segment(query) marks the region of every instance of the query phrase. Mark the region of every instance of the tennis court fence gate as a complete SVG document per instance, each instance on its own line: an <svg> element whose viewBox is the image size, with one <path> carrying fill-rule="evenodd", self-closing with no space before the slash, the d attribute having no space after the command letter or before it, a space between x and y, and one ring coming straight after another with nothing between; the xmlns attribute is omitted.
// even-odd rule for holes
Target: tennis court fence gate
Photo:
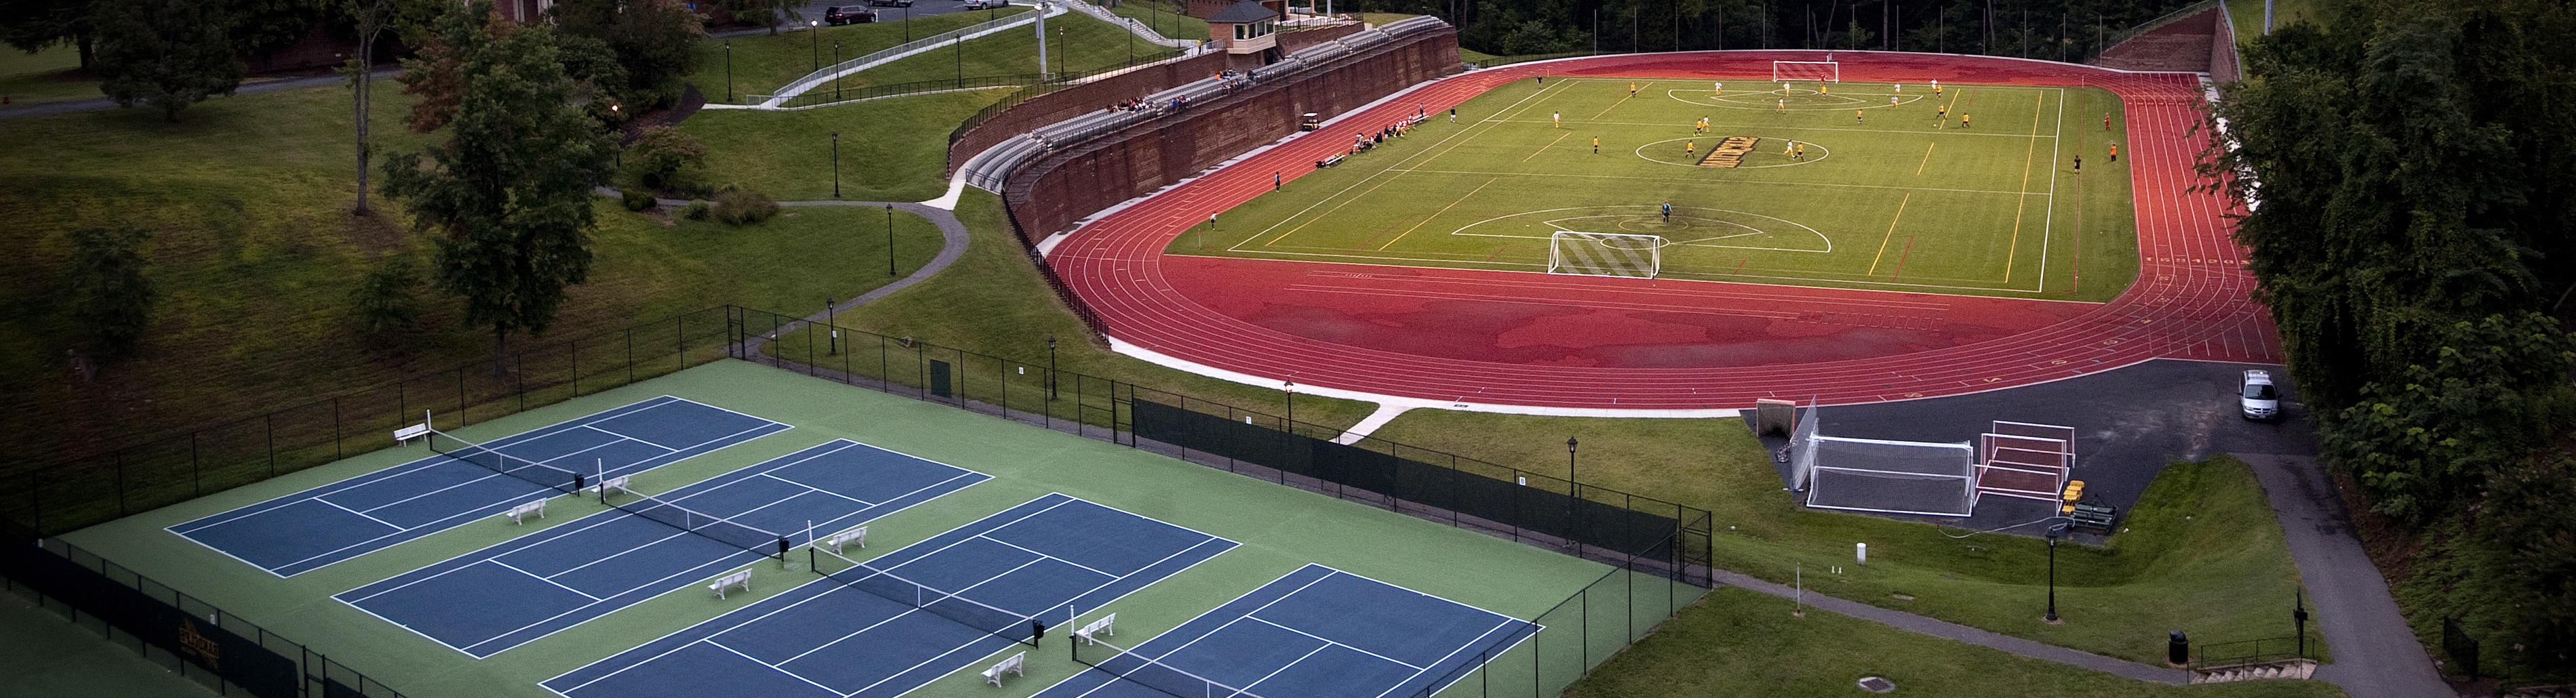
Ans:
<svg viewBox="0 0 2576 698"><path fill-rule="evenodd" d="M1605 641L1640 637L1711 584L1712 516L1707 510L1575 482L1546 474L1369 437L1341 445L1340 429L1293 420L1293 397L1283 393L1278 410L1246 408L1098 376L1056 370L1043 343L1033 343L1023 358L1007 358L727 304L512 351L498 373L488 359L354 389L279 410L139 441L105 452L0 472L0 546L23 552L42 549L179 605L213 609L50 537L390 446L387 435L431 409L460 428L729 358L753 362L1135 448L1610 564L1616 569L1538 621L1581 631L1546 634L1517 646L1532 652L1533 686L1564 687L1619 648ZM120 600L78 591L56 594L47 567L15 555L0 559L12 589L31 589L136 637L157 638L124 628ZM360 691L282 694L306 696L398 695L312 652L260 630L248 646L290 647L317 692L342 684ZM216 628L256 627L215 610ZM230 682L265 698L253 683Z"/></svg>

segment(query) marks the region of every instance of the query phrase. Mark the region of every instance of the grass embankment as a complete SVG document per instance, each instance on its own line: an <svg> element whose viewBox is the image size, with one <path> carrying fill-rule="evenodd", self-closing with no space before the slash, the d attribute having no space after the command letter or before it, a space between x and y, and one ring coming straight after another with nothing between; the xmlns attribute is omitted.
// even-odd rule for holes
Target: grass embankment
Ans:
<svg viewBox="0 0 2576 698"><path fill-rule="evenodd" d="M24 52L11 48L0 48L0 96L8 97L8 104L0 105L0 111L26 105L102 96L98 80L80 70L77 50L67 46L55 46L33 53Z"/></svg>
<svg viewBox="0 0 2576 698"><path fill-rule="evenodd" d="M1563 458L1561 434L1581 437L1583 483L1660 498L1713 511L1715 565L1787 584L1800 574L1812 591L2135 661L2162 662L2167 630L2184 629L2200 644L2290 635L2287 614L2299 579L2272 514L2249 469L2234 459L2169 465L2122 521L2124 530L2105 547L2063 545L2057 553L2059 626L2043 622L2048 548L2038 538L1996 534L1954 539L1930 525L1802 508L1785 493L1767 451L1735 420L1554 418L1417 410L1396 419L1373 436L1508 464L1557 462ZM1851 564L1855 542L1871 546L1868 565Z"/></svg>
<svg viewBox="0 0 2576 698"><path fill-rule="evenodd" d="M947 135L960 122L1007 93L998 89L882 99L799 111L703 110L684 122L680 129L704 140L708 147L708 180L715 184L739 184L783 200L818 200L832 198L832 132L839 131L841 199L915 201L936 198L944 192Z"/></svg>
<svg viewBox="0 0 2576 698"><path fill-rule="evenodd" d="M842 61L908 42L900 8L880 8L880 16L898 18L893 21L783 31L778 34L698 41L694 47L693 73L688 79L713 103L738 103L741 95L767 94L834 61L835 43ZM911 20L910 37L929 36L1029 10L1021 5L1000 10L927 16ZM728 52L729 56L733 100L727 100Z"/></svg>
<svg viewBox="0 0 2576 698"><path fill-rule="evenodd" d="M1203 41L1210 40L1208 25L1204 20L1184 14L1182 3L1157 0L1123 0L1107 7L1112 13L1143 22L1150 28L1168 38Z"/></svg>
<svg viewBox="0 0 2576 698"><path fill-rule="evenodd" d="M2237 44L2241 46L2249 44L2264 34L2264 11L2267 0L2225 0ZM2323 22L2326 18L2313 0L2271 0L2273 16L2272 27L2277 29L2298 21Z"/></svg>
<svg viewBox="0 0 2576 698"><path fill-rule="evenodd" d="M1935 639L1831 613L1810 611L1804 618L1792 617L1785 601L1746 590L1721 587L1681 613L1677 619L1614 658L1564 694L1569 698L1636 698L1669 696L1766 698L1867 695L1854 686L1864 676L1882 676L1896 683L1899 695L1976 697L1995 696L2080 696L2099 698L2192 697L2199 698L2321 698L2346 695L2323 681L2263 681L2194 686L2172 686L2125 679L1948 640Z"/></svg>
<svg viewBox="0 0 2576 698"><path fill-rule="evenodd" d="M839 89L854 90L872 86L988 76L1032 76L1040 73L1035 26L1025 26L963 42L962 48L955 45L894 61L837 79ZM1122 28L1077 12L1071 12L1047 19L1046 68L1055 73L1087 71L1122 63L1130 59L1171 50L1134 37ZM828 85L817 90L833 89Z"/></svg>
<svg viewBox="0 0 2576 698"><path fill-rule="evenodd" d="M125 444L143 436L241 418L396 376L488 358L489 334L459 324L455 301L424 286L424 331L391 349L356 332L346 298L358 278L382 257L426 254L432 245L395 203L376 197L378 217L357 218L344 213L354 199L353 148L346 90L330 86L220 99L192 107L178 124L163 123L156 112L121 110L17 119L0 129L0 151L44 156L0 159L0 216L12 222L0 235L13 251L0 267L0 390L19 400L8 426L30 453L68 456ZM882 211L793 209L765 224L740 229L627 212L602 199L589 283L573 288L548 336L517 339L522 345L622 326L641 318L726 303L797 309L864 291L884 282L883 273L855 273L845 259L871 269L883 263ZM64 359L80 334L65 293L68 231L120 221L138 223L156 231L144 254L160 298L143 345L134 357L105 365L93 381L73 380ZM414 151L434 137L409 133L399 122L410 101L388 89L374 111L378 151ZM904 264L916 267L938 248L938 233L927 221L904 215L897 231Z"/></svg>
<svg viewBox="0 0 2576 698"><path fill-rule="evenodd" d="M1048 335L1058 338L1056 358L1062 371L1129 382L1173 393L1278 415L1286 410L1282 391L1188 374L1121 355L1091 342L1081 324L1058 304L1010 233L997 197L969 188L956 211L974 235L967 255L936 277L838 317L839 325L901 337L907 336L1020 361L1045 361ZM1346 429L1374 409L1374 404L1306 395L1296 399L1296 418L1302 422Z"/></svg>

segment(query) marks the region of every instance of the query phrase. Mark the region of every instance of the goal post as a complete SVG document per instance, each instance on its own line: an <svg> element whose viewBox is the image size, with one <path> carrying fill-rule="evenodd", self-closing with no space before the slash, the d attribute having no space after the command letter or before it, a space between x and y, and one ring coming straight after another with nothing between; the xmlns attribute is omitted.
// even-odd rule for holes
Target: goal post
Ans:
<svg viewBox="0 0 2576 698"><path fill-rule="evenodd" d="M1832 83L1839 83L1839 61L1773 61L1773 82L1790 81L1812 81Z"/></svg>
<svg viewBox="0 0 2576 698"><path fill-rule="evenodd" d="M1660 251L1665 242L1661 236L1644 234L1582 232L1558 230L1551 233L1547 273L1554 274L1643 278L1655 278L1660 272Z"/></svg>

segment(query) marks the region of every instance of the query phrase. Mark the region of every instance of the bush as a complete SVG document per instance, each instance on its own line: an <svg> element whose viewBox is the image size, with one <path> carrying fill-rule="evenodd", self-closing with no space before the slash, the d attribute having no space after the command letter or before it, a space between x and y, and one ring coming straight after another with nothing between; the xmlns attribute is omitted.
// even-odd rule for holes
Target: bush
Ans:
<svg viewBox="0 0 2576 698"><path fill-rule="evenodd" d="M88 329L101 354L112 359L125 354L140 344L148 325L156 294L150 279L144 275L146 263L139 250L151 237L151 231L127 223L119 226L81 229L70 234L74 250L70 262L71 300L75 318Z"/></svg>
<svg viewBox="0 0 2576 698"><path fill-rule="evenodd" d="M699 193L698 177L707 155L707 147L700 139L666 126L657 125L642 129L624 156L624 173L629 181L644 188L688 194Z"/></svg>
<svg viewBox="0 0 2576 698"><path fill-rule="evenodd" d="M653 208L657 203L656 199L651 193L638 188L630 188L621 192L621 200L626 210L639 212Z"/></svg>
<svg viewBox="0 0 2576 698"><path fill-rule="evenodd" d="M356 321L367 332L380 335L411 329L416 326L420 304L416 293L423 280L410 255L398 255L387 258L366 273L349 298Z"/></svg>
<svg viewBox="0 0 2576 698"><path fill-rule="evenodd" d="M704 200L692 200L683 210L683 217L689 220L707 220L710 214L710 204Z"/></svg>
<svg viewBox="0 0 2576 698"><path fill-rule="evenodd" d="M760 193L736 187L727 189L717 195L712 213L716 219L729 225L739 226L760 223L776 215L779 210L778 204L769 197Z"/></svg>

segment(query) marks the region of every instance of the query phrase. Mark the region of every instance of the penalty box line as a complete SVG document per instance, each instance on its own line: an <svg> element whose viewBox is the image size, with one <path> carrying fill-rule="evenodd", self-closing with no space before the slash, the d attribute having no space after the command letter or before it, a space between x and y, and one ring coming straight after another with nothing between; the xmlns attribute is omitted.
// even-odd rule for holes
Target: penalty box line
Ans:
<svg viewBox="0 0 2576 698"><path fill-rule="evenodd" d="M1230 252L1258 252L1266 249L1330 214L1338 211L1379 188L1393 182L1399 175L1414 171L1400 168L1404 164L1440 153L1445 145L1451 151L1473 140L1478 129L1505 121L1502 115L1517 109L1559 87L1537 90L1506 107L1496 112L1496 116L1472 122L1465 128L1432 144L1421 151L1398 160L1386 168L1373 173L1339 191L1325 197L1253 235L1226 248ZM1244 249L1244 245L1260 240L1276 229L1300 218L1308 219L1251 250ZM1389 176L1358 196L1349 196L1352 190L1390 173L1396 176ZM1340 200L1322 213L1307 218L1316 208Z"/></svg>

